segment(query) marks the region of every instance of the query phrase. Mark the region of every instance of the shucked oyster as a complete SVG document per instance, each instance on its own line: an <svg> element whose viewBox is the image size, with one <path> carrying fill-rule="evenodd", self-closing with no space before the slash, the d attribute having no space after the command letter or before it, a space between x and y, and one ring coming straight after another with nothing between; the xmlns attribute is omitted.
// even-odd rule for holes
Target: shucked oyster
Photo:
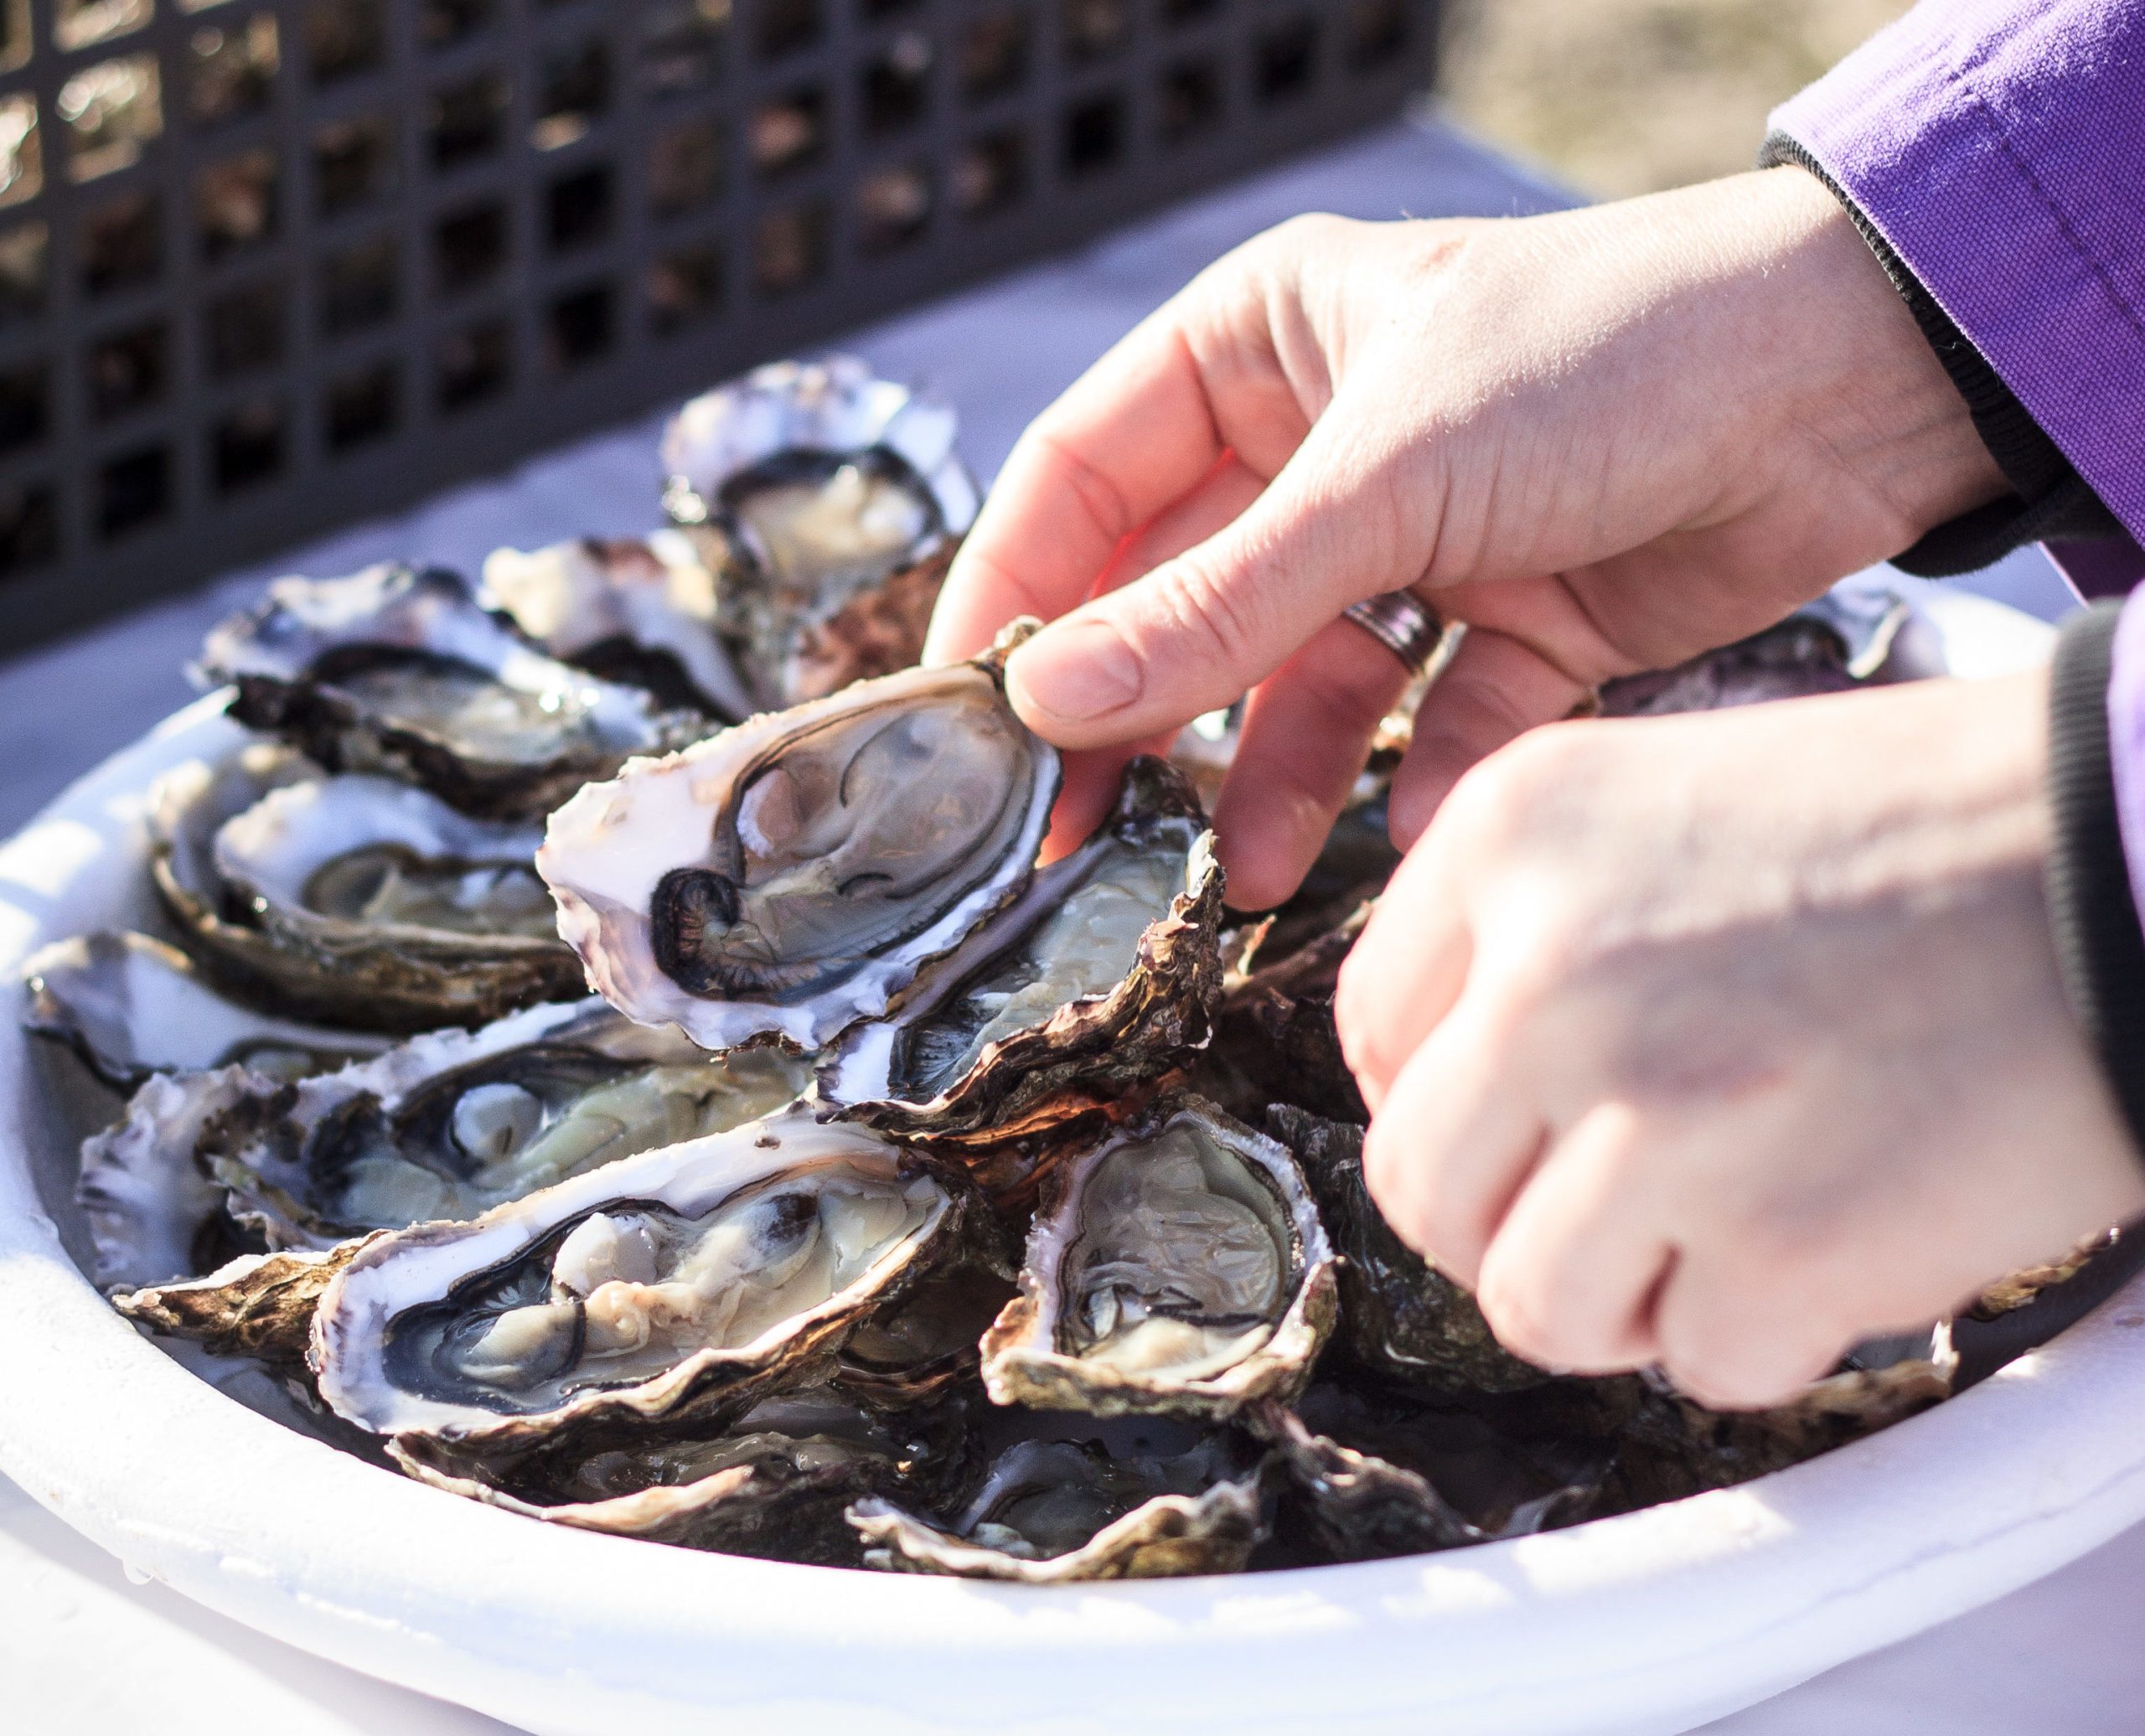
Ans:
<svg viewBox="0 0 2145 1736"><path fill-rule="evenodd" d="M478 1025L535 1000L578 995L582 988L577 961L552 933L547 896L532 867L537 829L469 819L419 789L371 777L324 778L302 755L255 742L217 758L188 762L161 778L151 793L152 874L163 902L215 974L248 999L339 1025L401 1034L447 1024Z"/></svg>
<svg viewBox="0 0 2145 1736"><path fill-rule="evenodd" d="M843 1517L848 1503L866 1495L929 1501L953 1490L967 1465L965 1426L960 1406L892 1419L820 1388L758 1403L726 1431L659 1434L591 1453L536 1451L510 1460L473 1464L421 1437L404 1437L389 1449L406 1472L434 1486L550 1523L684 1546L817 1564L861 1565L859 1543Z"/></svg>
<svg viewBox="0 0 2145 1736"><path fill-rule="evenodd" d="M520 628L552 655L607 680L647 690L665 705L700 710L727 721L740 721L757 708L715 630L716 581L685 533L667 530L642 540L583 538L527 552L504 547L488 556L483 570L483 602L509 612Z"/></svg>
<svg viewBox="0 0 2145 1736"><path fill-rule="evenodd" d="M1220 990L1221 875L1204 817L1187 783L1165 761L1143 757L1129 767L1115 812L1081 849L1039 873L1024 892L951 956L925 970L892 1019L855 1026L819 1072L820 1098L843 1114L897 1133L995 1142L1025 1136L1121 1097L1125 1088L1162 1072L1207 1039L1209 1014Z"/></svg>
<svg viewBox="0 0 2145 1736"><path fill-rule="evenodd" d="M230 1210L276 1246L324 1247L376 1228L399 1228L432 1219L465 1219L633 1154L730 1129L788 1104L809 1081L804 1066L771 1051L711 1057L672 1033L637 1026L597 1000L537 1007L473 1033L450 1031L418 1037L374 1062L289 1086L207 1075L195 1089L220 1095L222 1106L191 1147L169 1160L204 1165L229 1191Z"/></svg>
<svg viewBox="0 0 2145 1736"><path fill-rule="evenodd" d="M1109 1415L1134 1411L1227 1417L1253 1400L1290 1398L1301 1390L1337 1314L1336 1261L1305 1185L1287 1150L1195 1098L1167 1095L1133 1123L1052 1172L1029 1241L1020 1291L983 1341L985 1380L995 1402Z"/></svg>
<svg viewBox="0 0 2145 1736"><path fill-rule="evenodd" d="M850 1511L850 1522L867 1545L867 1563L882 1568L1041 1584L1239 1571L1265 1534L1261 1456L1231 1436L1217 1434L1176 1457L1113 1455L1097 1442L1021 1441L999 1456L979 1492L950 1523L935 1524L880 1497L861 1500Z"/></svg>
<svg viewBox="0 0 2145 1736"><path fill-rule="evenodd" d="M717 623L761 707L775 709L821 697L849 684L914 664L954 543L971 524L979 505L975 487L954 452L954 412L871 374L851 358L813 364L778 364L687 404L667 431L663 455L673 478L664 497L674 518L702 540L708 565L717 571Z"/></svg>
<svg viewBox="0 0 2145 1736"><path fill-rule="evenodd" d="M615 782L588 787L553 816L536 864L559 902L559 929L582 958L590 984L633 1019L673 1024L711 1049L772 1036L816 1049L859 1019L881 1015L926 964L951 951L1026 885L1058 784L1058 757L1017 721L1000 686L1011 635L976 662L890 675L789 711L759 717L664 759L634 762Z"/></svg>
<svg viewBox="0 0 2145 1736"><path fill-rule="evenodd" d="M606 1165L465 1224L424 1224L368 1243L332 1284L316 1315L311 1361L323 1398L339 1414L377 1434L432 1435L464 1455L630 1434L649 1423L675 1428L737 1414L758 1400L819 1378L850 1331L921 1279L955 1247L974 1199L954 1179L866 1129L819 1124L802 1108Z"/></svg>
<svg viewBox="0 0 2145 1736"><path fill-rule="evenodd" d="M607 684L545 656L477 602L467 582L445 570L377 567L339 580L282 579L270 586L266 602L214 629L204 644L199 674L209 685L236 684L230 715L247 726L282 734L332 771L379 772L422 785L464 812L483 818L540 815L589 779L609 775L628 755L662 751L698 731L681 720L658 712L647 693Z"/></svg>
<svg viewBox="0 0 2145 1736"><path fill-rule="evenodd" d="M196 1072L239 1063L271 1077L288 1078L333 1069L381 1051L387 1045L384 1037L277 1017L239 1004L218 992L187 955L163 942L143 934L101 930L46 947L24 963L23 974L30 995L23 1021L29 1031L67 1044L106 1082L131 1093L153 1072Z"/></svg>

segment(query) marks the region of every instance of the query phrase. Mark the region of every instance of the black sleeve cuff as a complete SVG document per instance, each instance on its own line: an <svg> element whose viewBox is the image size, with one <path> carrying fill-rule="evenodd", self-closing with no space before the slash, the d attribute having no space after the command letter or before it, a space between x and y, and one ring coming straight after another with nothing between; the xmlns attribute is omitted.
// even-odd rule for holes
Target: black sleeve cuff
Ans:
<svg viewBox="0 0 2145 1736"><path fill-rule="evenodd" d="M1760 157L1760 167L1794 165L1815 176L1841 204L1899 294L1967 406L1977 433L2014 491L2011 496L1981 507L1931 530L1892 563L1918 577L1939 578L1977 571L2028 544L2049 540L2086 540L2123 535L2122 525L1851 198L1801 144L1783 133L1770 137Z"/></svg>
<svg viewBox="0 0 2145 1736"><path fill-rule="evenodd" d="M2137 1146L2145 1151L2145 945L2120 831L2113 780L2107 701L2115 631L2122 605L2107 602L2070 617L2060 636L2050 689L2049 783L2055 825L2046 871L2046 895L2058 963L2068 996L2111 1085Z"/></svg>

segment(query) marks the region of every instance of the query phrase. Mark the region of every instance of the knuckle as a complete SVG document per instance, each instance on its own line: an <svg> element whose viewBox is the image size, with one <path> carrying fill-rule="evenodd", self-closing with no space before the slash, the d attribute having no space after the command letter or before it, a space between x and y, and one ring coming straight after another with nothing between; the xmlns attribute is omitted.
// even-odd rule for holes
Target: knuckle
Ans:
<svg viewBox="0 0 2145 1736"><path fill-rule="evenodd" d="M1115 542L1135 528L1129 505L1117 483L1047 421L1047 416L1031 427L1024 438L1053 480L1069 493L1091 522Z"/></svg>

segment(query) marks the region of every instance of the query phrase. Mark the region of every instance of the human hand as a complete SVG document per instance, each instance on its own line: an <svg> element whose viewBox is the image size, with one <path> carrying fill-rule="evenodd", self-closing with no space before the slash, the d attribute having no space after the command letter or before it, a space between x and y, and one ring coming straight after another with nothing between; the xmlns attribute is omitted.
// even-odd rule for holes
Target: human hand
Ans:
<svg viewBox="0 0 2145 1736"><path fill-rule="evenodd" d="M938 660L972 654L1016 614L1065 617L1012 657L1008 691L1024 720L1061 747L1112 750L1070 772L1066 829L1078 834L1102 812L1117 765L1135 747L1162 745L1190 718L1252 693L1239 752L1215 816L1233 903L1252 909L1280 902L1312 860L1407 673L1341 612L1357 600L1412 586L1444 617L1474 628L1425 702L1391 803L1397 841L1409 842L1466 766L1613 676L1667 665L1770 624L1842 576L2003 488L1957 395L1839 206L1812 177L1788 168L1606 207L1523 220L1358 224L1323 216L1290 222L1223 259L1127 338L1031 427L1009 460L945 586L927 654Z"/></svg>
<svg viewBox="0 0 2145 1736"><path fill-rule="evenodd" d="M1731 1407L1775 1402L1826 1371L1856 1339L1936 1318L1992 1281L2145 1209L2145 1174L2064 996L2043 902L2046 675L1935 682L1693 716L1559 725L1536 731L1468 773L1400 870L1341 975L1335 1007L1345 1052L1374 1112L1364 1159L1370 1191L1400 1235L1478 1296L1497 1336L1515 1352L1555 1368L1600 1372L1659 1363L1693 1397Z"/></svg>

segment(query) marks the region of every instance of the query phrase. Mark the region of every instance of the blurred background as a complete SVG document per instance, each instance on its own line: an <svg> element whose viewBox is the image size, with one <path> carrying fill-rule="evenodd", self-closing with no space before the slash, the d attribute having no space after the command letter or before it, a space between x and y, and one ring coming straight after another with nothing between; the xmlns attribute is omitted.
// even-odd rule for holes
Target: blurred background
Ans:
<svg viewBox="0 0 2145 1736"><path fill-rule="evenodd" d="M1530 159L1575 189L1598 198L1644 194L1748 168L1762 139L1766 113L1909 7L1908 0L1451 0L1440 91L1451 117L1493 144Z"/></svg>

